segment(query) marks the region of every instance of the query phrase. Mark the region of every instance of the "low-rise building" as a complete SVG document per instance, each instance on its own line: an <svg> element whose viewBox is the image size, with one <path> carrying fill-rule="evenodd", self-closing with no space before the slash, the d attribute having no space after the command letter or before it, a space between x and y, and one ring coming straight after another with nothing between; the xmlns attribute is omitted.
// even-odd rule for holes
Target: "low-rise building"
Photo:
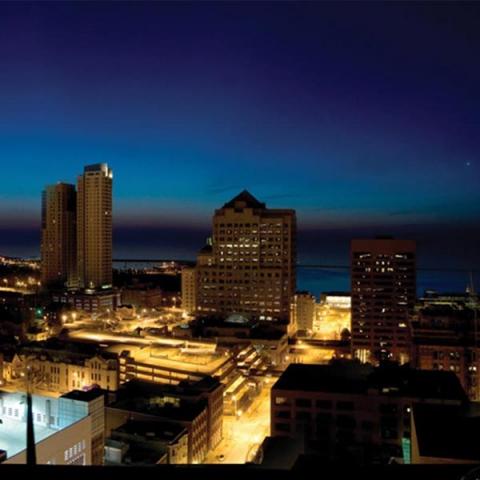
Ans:
<svg viewBox="0 0 480 480"><path fill-rule="evenodd" d="M456 376L451 372L429 371L416 370L392 365L377 368L352 362L335 362L329 365L291 364L273 386L271 394L271 436L302 437L309 448L326 453L332 460L349 456L361 462L387 461L392 457L405 459L404 449L411 442L411 412L413 404L420 403L431 405L443 404L460 406L465 404L468 400Z"/></svg>
<svg viewBox="0 0 480 480"><path fill-rule="evenodd" d="M131 441L128 443L110 438L106 440L105 449L105 465L118 465L141 466L160 464L168 464L168 453L166 449L157 447L151 444L144 444L140 442Z"/></svg>
<svg viewBox="0 0 480 480"><path fill-rule="evenodd" d="M129 448L121 455L120 461L114 461L113 453L114 445L110 444L106 448L106 452L110 463L127 463L128 456L132 451L132 447L149 449L158 452L158 457L161 458L163 453L167 453L167 463L172 464L186 464L188 461L188 434L186 429L182 425L171 422L153 422L135 421L128 421L124 424L111 431L110 439L128 445ZM116 448L118 452L118 445Z"/></svg>
<svg viewBox="0 0 480 480"><path fill-rule="evenodd" d="M110 310L115 310L122 303L121 301L120 292L116 290L90 291L84 290L86 291L68 291L56 292L52 294L52 300L57 303L61 303L70 305L78 311L82 311L93 314L98 314Z"/></svg>
<svg viewBox="0 0 480 480"><path fill-rule="evenodd" d="M209 450L215 448L222 438L223 422L223 385L209 376L198 382L183 382L177 386L156 384L132 381L125 385L118 393L117 400L107 407L107 435L111 436L111 432L128 421L170 422L183 427L187 431L188 439L188 463L198 463L203 462Z"/></svg>
<svg viewBox="0 0 480 480"><path fill-rule="evenodd" d="M94 409L80 401L73 402L71 398L55 398L33 395L32 402L37 464L76 465L92 465L92 438L101 426L97 426L97 419L98 411L103 412L103 395L99 397L98 404ZM4 463L21 464L26 463L26 396L21 393L12 393L0 392L0 411L2 422L0 432L0 454L3 450Z"/></svg>
<svg viewBox="0 0 480 480"><path fill-rule="evenodd" d="M269 322L260 322L248 320L244 315L234 314L225 319L212 317L200 318L190 323L190 334L194 337L205 339L214 339L217 344L229 348L251 345L255 347L265 361L267 363L275 367L280 367L286 364L288 355L288 336L284 329L276 326Z"/></svg>
<svg viewBox="0 0 480 480"><path fill-rule="evenodd" d="M121 299L123 304L133 305L138 308L151 308L161 306L163 297L162 290L157 287L140 286L130 286L123 289L121 293Z"/></svg>
<svg viewBox="0 0 480 480"><path fill-rule="evenodd" d="M95 345L69 342L61 342L53 339L45 342L36 342L18 348L17 353L12 356L8 363L4 358L1 380L5 382L21 382L28 368L34 375L34 388L43 391L61 395L75 389L81 389L96 386L109 391L117 391L119 384L119 362L117 356L103 351Z"/></svg>
<svg viewBox="0 0 480 480"><path fill-rule="evenodd" d="M60 414L66 418L74 418L77 416L84 415L90 417L91 423L90 443L91 461L91 465L101 465L104 463L105 425L105 391L98 388L94 388L87 390L74 390L61 396L59 400L59 404Z"/></svg>
<svg viewBox="0 0 480 480"><path fill-rule="evenodd" d="M298 292L293 299L291 316L292 318L292 324L296 329L296 335L299 337L309 337L324 340L341 340L345 331L349 331L351 326L351 298L349 293L343 292L326 292L321 294L320 301L317 302L316 297L308 292Z"/></svg>
<svg viewBox="0 0 480 480"><path fill-rule="evenodd" d="M465 463L478 464L480 460L480 445L478 441L478 434L480 427L480 412L476 403L465 406L414 404L412 411L412 438L411 459L413 464L452 464Z"/></svg>
<svg viewBox="0 0 480 480"><path fill-rule="evenodd" d="M293 326L294 330L297 330L300 334L307 335L312 332L315 313L316 299L313 295L308 292L297 292L293 298L291 316L291 320L290 322Z"/></svg>
<svg viewBox="0 0 480 480"><path fill-rule="evenodd" d="M435 370L447 370L455 373L471 400L480 401L480 383L478 379L480 368L480 335L477 323L479 314L474 305L470 305L464 300L449 300L435 297L428 301L424 300L422 306L418 308L412 320L413 343L412 348L412 358L415 366L422 369Z"/></svg>

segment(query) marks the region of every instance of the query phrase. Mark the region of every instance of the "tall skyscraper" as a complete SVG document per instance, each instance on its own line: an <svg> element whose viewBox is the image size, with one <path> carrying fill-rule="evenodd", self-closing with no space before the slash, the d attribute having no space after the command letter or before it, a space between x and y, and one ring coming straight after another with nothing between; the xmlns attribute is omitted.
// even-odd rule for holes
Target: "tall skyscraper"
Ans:
<svg viewBox="0 0 480 480"><path fill-rule="evenodd" d="M106 163L85 166L83 175L78 176L77 213L77 243L78 277L79 288L93 290L109 288L112 286L112 171Z"/></svg>
<svg viewBox="0 0 480 480"><path fill-rule="evenodd" d="M76 194L74 185L59 183L55 185L47 186L42 193L42 221L41 260L42 283L45 288L56 287L74 286L76 277Z"/></svg>
<svg viewBox="0 0 480 480"><path fill-rule="evenodd" d="M351 245L352 347L354 356L365 362L376 363L383 359L394 360L404 363L409 360L411 348L410 339L410 318L413 312L416 298L416 285L415 242L406 240L397 240L389 238L378 238L376 239L352 240Z"/></svg>
<svg viewBox="0 0 480 480"><path fill-rule="evenodd" d="M289 321L290 301L295 293L296 277L296 216L294 210L267 209L265 203L260 202L247 191L242 192L215 212L213 219L213 238L211 248L202 250L197 263L197 309L200 314L227 315L234 313L243 314L253 319Z"/></svg>

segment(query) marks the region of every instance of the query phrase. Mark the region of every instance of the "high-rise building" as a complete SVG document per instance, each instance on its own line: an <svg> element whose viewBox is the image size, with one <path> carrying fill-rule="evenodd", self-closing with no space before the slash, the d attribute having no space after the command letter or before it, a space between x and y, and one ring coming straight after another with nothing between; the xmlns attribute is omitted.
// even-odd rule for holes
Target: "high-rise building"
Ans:
<svg viewBox="0 0 480 480"><path fill-rule="evenodd" d="M351 244L351 254L352 350L353 355L362 361L376 363L382 359L395 360L404 363L409 360L411 348L410 335L410 318L413 313L416 297L416 285L415 242L407 240L398 240L390 238L379 238L375 239L353 240Z"/></svg>
<svg viewBox="0 0 480 480"><path fill-rule="evenodd" d="M182 308L186 313L190 314L195 313L197 305L196 297L197 297L196 290L197 292L196 267L183 267L181 274L181 284L182 304Z"/></svg>
<svg viewBox="0 0 480 480"><path fill-rule="evenodd" d="M260 202L247 191L242 192L215 212L213 219L213 236L210 254L203 252L197 266L198 279L197 308L200 314L227 316L233 313L239 313L253 319L288 322L290 313L290 304L295 292L296 278L296 216L294 210L267 209L265 203Z"/></svg>
<svg viewBox="0 0 480 480"><path fill-rule="evenodd" d="M59 183L55 185L47 186L42 193L42 230L41 253L42 284L46 287L57 287L74 286L76 277L76 194L74 185Z"/></svg>
<svg viewBox="0 0 480 480"><path fill-rule="evenodd" d="M78 177L77 211L77 246L78 278L79 288L92 290L108 288L112 287L112 171L106 163L85 166L83 174Z"/></svg>

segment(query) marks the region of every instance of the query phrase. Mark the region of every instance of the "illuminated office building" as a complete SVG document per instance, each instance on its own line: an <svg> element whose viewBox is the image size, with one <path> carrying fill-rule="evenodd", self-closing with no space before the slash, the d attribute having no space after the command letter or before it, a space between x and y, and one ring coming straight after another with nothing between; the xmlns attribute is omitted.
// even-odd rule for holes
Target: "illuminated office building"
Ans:
<svg viewBox="0 0 480 480"><path fill-rule="evenodd" d="M281 209L270 209L246 191L242 192L215 212L213 219L213 236L211 250L208 254L202 251L197 264L198 283L197 298L197 309L200 314L227 316L233 313L239 313L253 319L288 322L290 314L290 304L295 291L296 277L295 265L296 261L296 216L294 210Z"/></svg>
<svg viewBox="0 0 480 480"><path fill-rule="evenodd" d="M353 240L351 244L352 348L354 356L365 362L369 361L375 363L381 360L396 360L404 363L409 360L411 347L410 334L410 318L413 313L416 297L415 241L397 240L389 238L376 238L378 239Z"/></svg>

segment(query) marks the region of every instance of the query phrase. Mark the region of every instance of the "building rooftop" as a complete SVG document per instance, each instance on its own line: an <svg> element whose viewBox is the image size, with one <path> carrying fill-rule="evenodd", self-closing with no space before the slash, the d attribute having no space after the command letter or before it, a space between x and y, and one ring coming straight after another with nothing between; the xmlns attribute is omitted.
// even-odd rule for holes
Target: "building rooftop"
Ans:
<svg viewBox="0 0 480 480"><path fill-rule="evenodd" d="M110 405L111 408L133 411L159 417L168 421L192 421L206 409L207 401L203 394L211 391L221 386L219 381L210 377L208 377L196 382L182 382L178 385L154 383L138 380L132 380L126 383L117 393L117 400Z"/></svg>
<svg viewBox="0 0 480 480"><path fill-rule="evenodd" d="M412 369L405 366L400 367L395 365L375 368L367 365L358 364L354 362L341 362L328 365L291 364L280 377L273 387L274 390L293 390L319 392L362 394L368 394L369 390L373 390L383 395L452 400L460 402L467 402L467 397L457 377L453 372L441 371L428 371Z"/></svg>
<svg viewBox="0 0 480 480"><path fill-rule="evenodd" d="M105 391L99 388L92 388L88 390L74 390L67 393L61 396L61 398L65 398L87 402L89 402L97 398L105 395Z"/></svg>
<svg viewBox="0 0 480 480"><path fill-rule="evenodd" d="M76 364L82 364L85 360L96 356L104 358L106 360L115 360L116 356L100 348L98 344L83 342L74 342L62 340L56 338L52 338L44 341L31 342L19 347L18 354L29 355L34 355L38 357L44 357L52 361L64 361Z"/></svg>
<svg viewBox="0 0 480 480"><path fill-rule="evenodd" d="M139 380L131 380L125 384L119 392L120 396L139 397L143 398L164 395L176 396L185 398L198 396L204 393L213 391L222 385L220 381L210 376L206 376L197 381L182 381L177 384L157 383L150 382Z"/></svg>
<svg viewBox="0 0 480 480"><path fill-rule="evenodd" d="M244 190L241 192L230 201L224 204L222 208L243 208L262 209L266 208L266 205L255 198L251 193L246 190Z"/></svg>
<svg viewBox="0 0 480 480"><path fill-rule="evenodd" d="M20 392L16 393L4 392L0 391L0 403L3 407L3 413L0 409L0 418L2 422L0 425L0 450L7 451L7 458L14 456L26 449L26 399L25 394ZM35 443L38 444L47 438L68 427L85 416L83 412L76 411L74 416L70 416L61 415L59 409L59 416L57 425L53 426L48 426L34 421L34 427ZM54 404L58 404L59 399L37 395L32 395L33 410L38 415L46 415L47 413Z"/></svg>
<svg viewBox="0 0 480 480"><path fill-rule="evenodd" d="M159 463L164 459L166 464L166 456L168 455L165 449L161 449L147 446L143 444L135 442L130 442L127 451L124 456L122 463L126 465L153 465Z"/></svg>
<svg viewBox="0 0 480 480"><path fill-rule="evenodd" d="M325 296L346 297L350 297L351 296L351 292L349 291L325 291L321 293Z"/></svg>
<svg viewBox="0 0 480 480"><path fill-rule="evenodd" d="M226 318L209 316L200 318L189 323L193 327L199 327L202 337L222 337L222 328L226 332L224 336L238 337L244 339L254 339L277 340L281 338L285 333L271 324L271 322L263 322L250 320L245 316L235 313ZM212 334L213 328L217 330Z"/></svg>
<svg viewBox="0 0 480 480"><path fill-rule="evenodd" d="M480 429L480 412L478 407L471 405L467 408L449 405L434 405L414 404L413 409L413 416L416 436L420 455L424 457L431 457L439 459L451 459L480 461L480 444L478 440L478 433Z"/></svg>
<svg viewBox="0 0 480 480"><path fill-rule="evenodd" d="M369 375L373 372L373 367L365 365L351 363L344 365L290 364L271 389L276 390L291 390L345 393L366 393L368 388L367 379Z"/></svg>
<svg viewBox="0 0 480 480"><path fill-rule="evenodd" d="M158 442L161 441L169 443L174 441L182 435L186 433L186 429L181 425L171 422L151 422L131 420L112 431L112 437L114 438L118 436L132 436Z"/></svg>
<svg viewBox="0 0 480 480"><path fill-rule="evenodd" d="M207 400L199 400L195 402L188 402L183 400L179 400L174 404L175 399L170 399L159 396L153 396L148 398L142 397L127 397L110 404L108 408L116 409L140 413L160 418L169 421L191 422L197 418L207 407Z"/></svg>
<svg viewBox="0 0 480 480"><path fill-rule="evenodd" d="M84 172L99 171L108 171L108 165L105 163L96 163L98 164L93 164L85 166L84 168Z"/></svg>
<svg viewBox="0 0 480 480"><path fill-rule="evenodd" d="M100 332L89 330L78 330L70 333L70 339L76 342L87 342L96 346L102 345L103 351L102 355L110 354L114 358L125 356L130 356L135 362L155 366L160 370L176 372L181 376L190 376L194 378L202 377L206 375L217 375L231 360L231 356L225 349L217 348L216 343L199 340L189 340L157 336L150 336L142 337L120 334Z"/></svg>

